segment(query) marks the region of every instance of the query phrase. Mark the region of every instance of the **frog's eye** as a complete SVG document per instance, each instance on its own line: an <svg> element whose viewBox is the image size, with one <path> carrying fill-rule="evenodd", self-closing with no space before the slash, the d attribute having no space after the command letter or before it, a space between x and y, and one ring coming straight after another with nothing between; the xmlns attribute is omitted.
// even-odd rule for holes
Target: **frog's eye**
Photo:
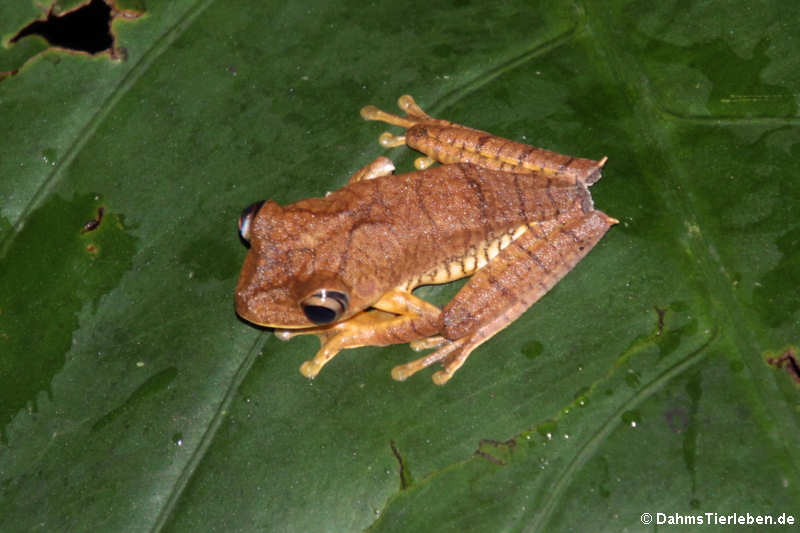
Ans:
<svg viewBox="0 0 800 533"><path fill-rule="evenodd" d="M250 241L250 232L253 219L261 207L264 203L264 201L256 202L245 208L239 218L238 222L239 234L243 241L249 245Z"/></svg>
<svg viewBox="0 0 800 533"><path fill-rule="evenodd" d="M322 289L317 291L305 299L301 304L302 309L307 318L312 322L318 325L325 325L336 321L344 314L347 309L349 299L347 294L342 292L333 290Z"/></svg>

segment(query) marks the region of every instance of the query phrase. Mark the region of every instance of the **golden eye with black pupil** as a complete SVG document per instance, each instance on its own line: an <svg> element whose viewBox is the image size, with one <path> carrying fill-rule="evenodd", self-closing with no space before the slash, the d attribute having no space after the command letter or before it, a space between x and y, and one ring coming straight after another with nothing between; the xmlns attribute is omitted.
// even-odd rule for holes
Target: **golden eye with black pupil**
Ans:
<svg viewBox="0 0 800 533"><path fill-rule="evenodd" d="M253 219L261 207L264 203L264 201L256 202L250 205L242 211L238 221L239 234L243 241L249 245L250 243L250 233Z"/></svg>
<svg viewBox="0 0 800 533"><path fill-rule="evenodd" d="M309 320L315 324L320 325L325 325L336 321L346 312L349 299L347 294L342 292L333 290L322 289L317 291L302 301L301 306L304 313Z"/></svg>

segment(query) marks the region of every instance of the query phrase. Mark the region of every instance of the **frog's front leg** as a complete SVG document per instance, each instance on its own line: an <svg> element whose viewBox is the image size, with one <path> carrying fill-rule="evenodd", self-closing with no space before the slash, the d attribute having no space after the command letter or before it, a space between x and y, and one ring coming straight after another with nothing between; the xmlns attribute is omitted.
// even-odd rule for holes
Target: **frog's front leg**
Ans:
<svg viewBox="0 0 800 533"><path fill-rule="evenodd" d="M486 132L447 121L432 118L422 111L409 94L399 97L398 105L406 114L405 118L382 111L371 105L361 109L361 116L367 120L380 121L405 128L407 133L403 136L395 136L388 133L381 134L380 141L385 148L406 145L427 155L414 163L417 168L425 168L435 161L442 163L468 163L494 170L504 170L518 173L541 172L552 178L568 183L580 182L588 186L601 178L601 170L606 161L606 157L599 161L569 156L496 136Z"/></svg>
<svg viewBox="0 0 800 533"><path fill-rule="evenodd" d="M405 291L392 289L373 305L373 309L358 314L348 320L323 328L276 332L279 338L287 339L300 334L316 334L322 342L322 346L313 359L305 362L299 371L308 378L314 378L322 368L327 363L342 349L364 346L381 346L406 343L430 337L438 332L441 326L441 309Z"/></svg>
<svg viewBox="0 0 800 533"><path fill-rule="evenodd" d="M418 371L436 362L442 362L444 368L434 374L433 381L439 385L445 384L463 364L474 349L511 323L548 291L581 260L616 220L599 211L594 210L571 217L546 235L537 224L530 224L528 230L504 249L482 269L476 272L470 280L443 310L441 335L445 344L433 353L393 369L392 376L398 380L404 380Z"/></svg>

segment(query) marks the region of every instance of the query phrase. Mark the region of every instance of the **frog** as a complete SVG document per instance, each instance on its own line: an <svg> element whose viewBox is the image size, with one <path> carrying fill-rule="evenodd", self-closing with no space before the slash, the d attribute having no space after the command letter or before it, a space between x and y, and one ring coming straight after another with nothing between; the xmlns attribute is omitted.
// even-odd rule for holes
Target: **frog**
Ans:
<svg viewBox="0 0 800 533"><path fill-rule="evenodd" d="M431 375L435 385L447 384L473 351L520 317L583 259L617 220L596 209L588 187L599 180L607 158L596 160L568 156L426 115L409 94L398 99L403 117L367 105L360 111L363 118L405 128L404 135L382 134L378 141L386 148L406 146L423 154L414 162L415 171L397 174L392 160L382 155L354 173L340 189L283 206L271 200L256 202L244 210L239 220L239 236L249 246L235 290L235 310L243 320L272 330L279 339L288 340L298 335L316 335L322 343L318 352L300 366L300 373L311 380L343 349L408 344L413 351L432 351L392 368L390 377L401 382L437 362L442 368ZM436 306L413 293L419 286L446 283L466 277L470 278L444 307Z"/></svg>

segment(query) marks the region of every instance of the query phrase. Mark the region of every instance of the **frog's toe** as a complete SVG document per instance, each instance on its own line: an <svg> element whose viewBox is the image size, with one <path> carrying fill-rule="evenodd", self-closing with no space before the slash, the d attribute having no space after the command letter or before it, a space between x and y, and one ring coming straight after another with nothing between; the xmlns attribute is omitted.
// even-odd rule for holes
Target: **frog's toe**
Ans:
<svg viewBox="0 0 800 533"><path fill-rule="evenodd" d="M448 382L452 375L444 370L441 370L434 373L432 377L432 381L437 385L441 386Z"/></svg>
<svg viewBox="0 0 800 533"><path fill-rule="evenodd" d="M408 115L417 117L430 118L417 104L411 95L406 94L399 97L397 104L400 109L404 111Z"/></svg>
<svg viewBox="0 0 800 533"><path fill-rule="evenodd" d="M360 110L360 114L364 120L380 120L384 112L380 110L380 109L373 105L366 105Z"/></svg>
<svg viewBox="0 0 800 533"><path fill-rule="evenodd" d="M447 356L440 354L444 350L440 349L433 353L404 364L394 367L391 372L392 378L397 381L404 381L419 371L442 359Z"/></svg>
<svg viewBox="0 0 800 533"><path fill-rule="evenodd" d="M424 157L420 157L415 160L414 163L415 168L419 170L424 170L428 168L436 162L434 158L426 156Z"/></svg>
<svg viewBox="0 0 800 533"><path fill-rule="evenodd" d="M404 135L397 136L392 134L388 132L385 132L379 136L379 144L385 148L390 148L402 146L406 144L406 139Z"/></svg>
<svg viewBox="0 0 800 533"><path fill-rule="evenodd" d="M432 380L437 385L442 385L446 383L465 362L471 353L480 343L469 337L464 337L452 343L458 347L451 351L442 363L443 369L434 373Z"/></svg>
<svg viewBox="0 0 800 533"><path fill-rule="evenodd" d="M410 377L415 371L409 371L406 365L400 365L395 367L391 371L391 377L396 381L404 381Z"/></svg>
<svg viewBox="0 0 800 533"><path fill-rule="evenodd" d="M310 360L303 363L300 368L300 373L307 378L314 379L319 373L321 369L321 365L312 360Z"/></svg>
<svg viewBox="0 0 800 533"><path fill-rule="evenodd" d="M367 105L360 110L360 114L363 119L371 121L379 121L405 128L409 128L416 124L416 121L412 119L402 117L383 111L372 105Z"/></svg>
<svg viewBox="0 0 800 533"><path fill-rule="evenodd" d="M391 372L392 378L398 381L403 381L417 372L437 362L447 359L451 353L461 346L460 341L450 342L442 337L430 337L432 338L420 340L419 343L424 343L429 340L434 339L441 339L443 346L434 352L399 366L394 367Z"/></svg>
<svg viewBox="0 0 800 533"><path fill-rule="evenodd" d="M410 342L409 345L411 349L418 352L424 350L433 348L437 348L449 341L441 336L434 336L423 339L416 340Z"/></svg>

